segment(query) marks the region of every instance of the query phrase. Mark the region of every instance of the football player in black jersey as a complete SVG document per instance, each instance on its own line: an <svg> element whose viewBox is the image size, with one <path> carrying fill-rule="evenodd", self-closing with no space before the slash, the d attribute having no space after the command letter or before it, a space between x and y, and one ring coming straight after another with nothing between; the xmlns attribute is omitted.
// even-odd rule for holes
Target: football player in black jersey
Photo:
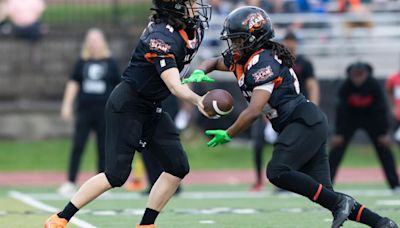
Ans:
<svg viewBox="0 0 400 228"><path fill-rule="evenodd" d="M328 128L326 117L313 103L308 101L300 92L298 79L292 68L294 64L294 58L288 49L282 45L271 40L274 36L271 20L263 9L256 7L241 7L230 13L225 20L221 39L228 42L228 48L221 57L207 60L200 64L195 74L188 78L185 82L202 81L197 79L208 78L205 74L214 70L233 71L244 96L250 104L240 115L233 125L226 130L207 130L206 134L214 137L207 143L210 147L229 142L234 137L250 126L262 112L271 122L273 127L279 134L274 147L272 158L267 167L267 176L271 183L278 187L304 196L333 212L333 220L332 227L336 228L341 226L347 218L374 227L397 227L394 222L387 218L383 218L357 202L351 197L334 191L330 180L328 159L326 151Z"/></svg>
<svg viewBox="0 0 400 228"><path fill-rule="evenodd" d="M150 192L149 199L146 210L138 227L153 228L157 216L175 192L181 181L189 171L189 166L187 157L182 147L177 130L169 115L162 111L161 101L167 98L171 93L176 96L197 106L202 113L207 116L204 111L201 97L189 89L187 85L181 84L180 75L184 75L188 65L196 53L203 38L203 31L207 25L211 12L210 6L203 3L203 0L153 0L155 12L148 26L144 31L128 65L122 76L122 82L114 89L109 98L106 105L106 167L105 172L98 174L85 182L62 211L50 217L46 222L45 227L50 228L56 227L61 228L65 227L73 215L81 208L109 189L122 186L130 175L131 165L135 150L151 153L159 160L164 170Z"/></svg>

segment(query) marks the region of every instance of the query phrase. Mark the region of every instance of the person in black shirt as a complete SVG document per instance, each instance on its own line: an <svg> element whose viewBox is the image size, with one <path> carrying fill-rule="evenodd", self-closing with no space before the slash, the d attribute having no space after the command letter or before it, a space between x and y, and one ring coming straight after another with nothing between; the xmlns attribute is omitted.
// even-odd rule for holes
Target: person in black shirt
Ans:
<svg viewBox="0 0 400 228"><path fill-rule="evenodd" d="M373 72L372 68L368 63L356 62L348 66L347 71L347 77L339 89L338 98L339 101L336 110L336 129L335 134L331 140L331 149L329 157L332 181L335 179L336 173L348 144L357 129L362 129L366 131L375 148L385 173L387 180L392 190L400 191L399 180L396 170L396 166L390 146L391 142L388 134L389 126L388 113L388 109L384 92L378 82L373 76Z"/></svg>
<svg viewBox="0 0 400 228"><path fill-rule="evenodd" d="M111 56L106 40L102 31L98 29L90 29L87 34L83 45L81 55L66 86L61 112L62 118L67 121L74 121L74 128L73 143L68 172L68 181L61 186L58 191L62 195L71 197L76 192L76 179L83 151L90 132L94 131L96 134L98 162L97 163L97 171L100 173L105 170L105 121L104 110L106 102L112 90L120 81L120 74L116 63ZM76 104L74 111L74 103Z"/></svg>
<svg viewBox="0 0 400 228"><path fill-rule="evenodd" d="M397 227L394 222L375 213L366 208L351 197L333 190L329 173L329 163L326 151L326 145L328 134L328 126L326 116L316 105L309 101L301 94L298 79L292 68L294 64L294 57L286 47L271 40L274 36L271 20L265 11L257 7L241 7L231 12L225 20L220 39L228 41L228 48L221 57L206 60L198 66L197 73L188 78L187 82L196 82L198 78L205 78L207 73L217 70L233 72L244 97L249 103L248 107L242 112L234 123L227 130L208 130L204 133L212 138L207 144L211 147L230 142L233 138L246 129L263 113L270 120L273 127L279 134L274 146L272 157L267 167L267 176L270 182L279 188L296 193L305 197L331 211L333 216L332 228L338 228L348 219L366 224L372 227Z"/></svg>
<svg viewBox="0 0 400 228"><path fill-rule="evenodd" d="M319 106L320 98L320 93L318 81L315 77L314 68L312 64L307 57L301 54L297 55L298 39L294 33L288 32L283 39L283 43L296 57L295 64L293 68L298 78L301 92L305 97L315 104Z"/></svg>
<svg viewBox="0 0 400 228"><path fill-rule="evenodd" d="M187 72L191 61L197 52L203 38L204 30L207 26L211 11L209 5L203 4L203 0L153 0L154 10L151 20L141 37L128 65L122 75L122 81L112 92L106 104L106 163L105 172L99 174L86 181L61 212L53 215L46 221L45 227L50 228L54 227L63 228L78 210L103 193L113 188L122 186L126 181L131 171L131 165L135 150L153 154L163 167L164 172L160 176L154 185L150 193L146 209L140 223L137 227L153 228L157 216L175 192L181 181L189 173L189 163L185 152L181 144L178 131L169 115L162 110L161 102L172 94L198 107L199 111L208 117L204 110L201 97L195 93L186 85L182 84L181 79Z"/></svg>

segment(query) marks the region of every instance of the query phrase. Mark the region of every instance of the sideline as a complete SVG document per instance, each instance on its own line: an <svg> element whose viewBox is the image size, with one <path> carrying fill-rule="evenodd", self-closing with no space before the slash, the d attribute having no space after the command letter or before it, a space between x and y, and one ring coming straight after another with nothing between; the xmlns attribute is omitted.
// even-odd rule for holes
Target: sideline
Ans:
<svg viewBox="0 0 400 228"><path fill-rule="evenodd" d="M24 203L33 207L47 212L54 213L60 210L35 199L30 196L17 191L10 191L8 195L12 198L13 198ZM87 222L74 217L70 221L70 223L74 224L82 228L97 228L97 227Z"/></svg>

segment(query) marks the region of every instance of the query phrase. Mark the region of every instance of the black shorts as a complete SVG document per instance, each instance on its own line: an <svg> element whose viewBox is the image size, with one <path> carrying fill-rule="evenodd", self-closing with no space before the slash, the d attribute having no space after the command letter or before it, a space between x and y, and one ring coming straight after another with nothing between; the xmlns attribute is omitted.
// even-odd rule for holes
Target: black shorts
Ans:
<svg viewBox="0 0 400 228"><path fill-rule="evenodd" d="M110 178L117 178L121 180L127 179L131 171L131 165L135 151L143 151L143 153L153 153L155 157L159 160L165 171L173 172L178 167L188 167L187 157L180 142L179 134L172 120L167 113L163 112L159 102L152 102L139 97L127 82L121 82L113 91L110 96L106 105L106 175Z"/></svg>

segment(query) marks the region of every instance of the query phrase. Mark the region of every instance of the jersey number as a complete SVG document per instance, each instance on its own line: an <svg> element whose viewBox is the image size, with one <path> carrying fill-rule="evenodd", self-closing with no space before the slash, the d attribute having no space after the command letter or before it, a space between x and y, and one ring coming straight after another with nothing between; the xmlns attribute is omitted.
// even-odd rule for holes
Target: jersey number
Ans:
<svg viewBox="0 0 400 228"><path fill-rule="evenodd" d="M298 79L296 74L292 68L289 69L291 75L293 76L294 80L294 85L296 93L299 94L300 92L300 88Z"/></svg>

